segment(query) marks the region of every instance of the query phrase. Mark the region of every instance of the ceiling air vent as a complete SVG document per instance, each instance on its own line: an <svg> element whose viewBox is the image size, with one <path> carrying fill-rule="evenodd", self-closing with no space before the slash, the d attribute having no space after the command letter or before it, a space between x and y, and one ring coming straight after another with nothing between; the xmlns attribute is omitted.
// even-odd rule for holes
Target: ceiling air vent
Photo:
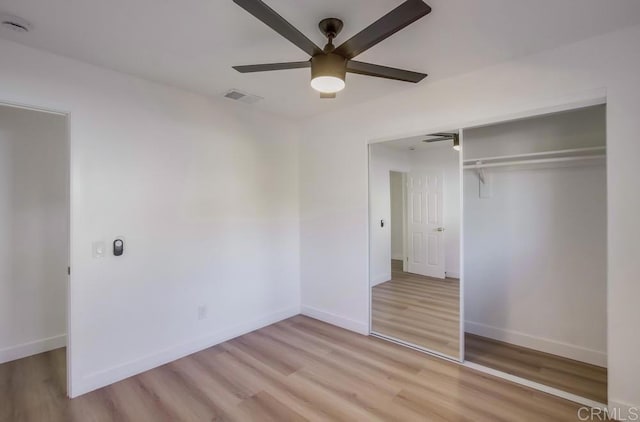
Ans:
<svg viewBox="0 0 640 422"><path fill-rule="evenodd" d="M235 100L249 104L253 104L263 99L263 98L259 96L246 93L236 89L232 89L223 96L230 99Z"/></svg>

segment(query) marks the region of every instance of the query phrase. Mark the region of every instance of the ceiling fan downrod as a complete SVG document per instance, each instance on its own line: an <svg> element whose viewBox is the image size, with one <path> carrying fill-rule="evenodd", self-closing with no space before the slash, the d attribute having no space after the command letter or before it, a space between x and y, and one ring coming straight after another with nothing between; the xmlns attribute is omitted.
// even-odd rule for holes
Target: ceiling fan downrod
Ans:
<svg viewBox="0 0 640 422"><path fill-rule="evenodd" d="M318 26L320 30L327 38L328 42L323 49L324 53L331 53L335 48L333 41L341 31L343 27L343 23L340 19L336 18L326 18L319 22Z"/></svg>

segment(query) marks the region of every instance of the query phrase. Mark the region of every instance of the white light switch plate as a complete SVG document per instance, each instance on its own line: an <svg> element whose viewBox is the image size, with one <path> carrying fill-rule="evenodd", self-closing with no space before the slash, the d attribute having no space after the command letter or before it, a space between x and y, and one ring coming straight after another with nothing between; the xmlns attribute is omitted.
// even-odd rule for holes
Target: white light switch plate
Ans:
<svg viewBox="0 0 640 422"><path fill-rule="evenodd" d="M106 253L106 245L104 241L96 241L92 243L92 246L93 258L104 258L104 257Z"/></svg>

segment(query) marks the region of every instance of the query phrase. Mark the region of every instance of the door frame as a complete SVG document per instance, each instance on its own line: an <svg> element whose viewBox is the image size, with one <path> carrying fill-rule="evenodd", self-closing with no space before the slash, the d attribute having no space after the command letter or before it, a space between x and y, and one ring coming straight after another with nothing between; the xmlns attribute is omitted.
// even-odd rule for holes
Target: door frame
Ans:
<svg viewBox="0 0 640 422"><path fill-rule="evenodd" d="M402 248L402 262L403 272L407 272L408 268L408 231L407 208L407 173L402 171L402 233L403 237Z"/></svg>
<svg viewBox="0 0 640 422"><path fill-rule="evenodd" d="M39 112L61 116L65 118L66 156L66 183L67 205L67 243L68 247L67 254L68 271L66 289L66 394L68 398L72 389L72 340L72 320L71 316L72 302L72 273L70 270L73 266L72 260L73 224L72 211L73 195L72 182L73 178L72 158L71 125L71 112L67 110L54 109L44 106L6 101L0 98L0 106L10 107L14 108Z"/></svg>
<svg viewBox="0 0 640 422"><path fill-rule="evenodd" d="M397 173L401 175L401 185L402 183L401 192L401 216L402 224L400 229L402 236L402 249L401 253L402 257L403 271L406 272L408 251L407 238L407 208L406 203L407 199L406 178L407 173L403 170L399 170L389 169L390 191L391 196L391 173ZM392 240L389 244L389 255L393 261L393 253ZM391 229L393 226L393 220L391 217L389 222Z"/></svg>

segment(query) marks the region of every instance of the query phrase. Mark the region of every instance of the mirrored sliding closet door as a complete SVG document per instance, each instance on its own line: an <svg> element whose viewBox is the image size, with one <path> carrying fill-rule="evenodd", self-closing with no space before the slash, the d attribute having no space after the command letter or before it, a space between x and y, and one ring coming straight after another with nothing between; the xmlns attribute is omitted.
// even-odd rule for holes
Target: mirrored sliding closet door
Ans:
<svg viewBox="0 0 640 422"><path fill-rule="evenodd" d="M602 403L607 403L606 297L607 243L606 137L604 104L575 110L464 130L463 160L464 172L464 240L465 360L552 390Z"/></svg>
<svg viewBox="0 0 640 422"><path fill-rule="evenodd" d="M456 360L461 360L460 281L460 162L457 130L374 144L370 145L370 277L371 299L371 334Z"/></svg>

